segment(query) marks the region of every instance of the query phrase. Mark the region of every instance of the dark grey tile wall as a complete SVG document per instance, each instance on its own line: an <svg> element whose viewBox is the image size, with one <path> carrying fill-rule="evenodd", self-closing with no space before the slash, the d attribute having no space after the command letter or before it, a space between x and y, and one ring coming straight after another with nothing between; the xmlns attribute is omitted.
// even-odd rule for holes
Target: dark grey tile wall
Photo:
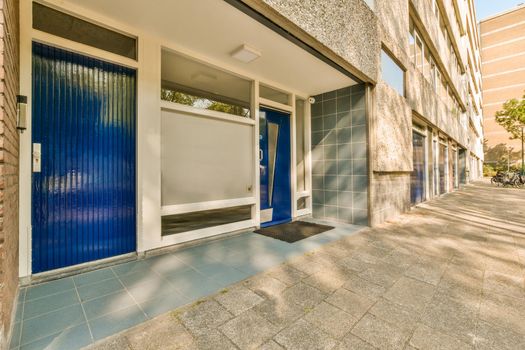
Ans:
<svg viewBox="0 0 525 350"><path fill-rule="evenodd" d="M367 150L367 135L365 101L365 89L362 84L322 94L315 97L316 101L312 106L312 148L313 166L312 170L313 212L314 217L319 218L363 225L368 225L367 194L368 179Z"/></svg>

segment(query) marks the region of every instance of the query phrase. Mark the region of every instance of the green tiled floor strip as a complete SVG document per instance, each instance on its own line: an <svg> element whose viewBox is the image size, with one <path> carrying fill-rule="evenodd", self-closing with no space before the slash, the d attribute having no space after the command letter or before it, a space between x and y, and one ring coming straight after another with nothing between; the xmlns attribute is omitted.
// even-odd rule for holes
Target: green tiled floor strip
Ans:
<svg viewBox="0 0 525 350"><path fill-rule="evenodd" d="M126 263L50 282L21 289L11 344L11 349L78 349L173 309L214 293L223 288L279 264L296 255L315 249L324 244L352 234L359 230L360 226L337 224L335 229L292 244L249 232L241 235L158 256Z"/></svg>

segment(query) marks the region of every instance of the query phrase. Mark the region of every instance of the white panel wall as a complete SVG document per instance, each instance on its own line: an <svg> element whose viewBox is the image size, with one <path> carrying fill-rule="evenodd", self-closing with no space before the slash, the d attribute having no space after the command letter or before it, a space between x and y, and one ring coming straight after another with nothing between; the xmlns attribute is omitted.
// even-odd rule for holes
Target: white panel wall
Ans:
<svg viewBox="0 0 525 350"><path fill-rule="evenodd" d="M254 154L253 125L239 123L175 111L163 110L161 118L161 160L162 206L242 198L253 196L253 175Z"/></svg>

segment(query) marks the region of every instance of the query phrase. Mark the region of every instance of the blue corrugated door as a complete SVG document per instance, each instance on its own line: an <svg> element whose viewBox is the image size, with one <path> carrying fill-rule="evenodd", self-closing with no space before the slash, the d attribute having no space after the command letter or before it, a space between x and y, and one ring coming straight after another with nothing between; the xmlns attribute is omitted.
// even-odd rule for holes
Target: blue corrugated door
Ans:
<svg viewBox="0 0 525 350"><path fill-rule="evenodd" d="M425 137L417 132L413 131L413 171L411 175L411 204L417 204L423 202L425 198L425 187L426 183L425 174L426 165L425 158Z"/></svg>
<svg viewBox="0 0 525 350"><path fill-rule="evenodd" d="M118 255L134 251L136 243L135 157L136 112L136 75L134 70L38 43L33 43L32 135L33 149L40 144L41 150L40 173L33 163L32 184L32 271L36 273Z"/></svg>
<svg viewBox="0 0 525 350"><path fill-rule="evenodd" d="M262 212L269 210L271 214L267 215L268 221L261 222L261 227L266 227L291 221L291 154L290 131L290 115L269 109L263 108L260 111L260 206Z"/></svg>

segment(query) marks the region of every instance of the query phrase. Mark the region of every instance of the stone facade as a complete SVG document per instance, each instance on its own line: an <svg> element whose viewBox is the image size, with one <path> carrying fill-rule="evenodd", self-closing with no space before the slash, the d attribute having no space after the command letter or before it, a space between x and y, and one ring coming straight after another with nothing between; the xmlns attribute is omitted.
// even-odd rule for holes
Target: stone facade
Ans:
<svg viewBox="0 0 525 350"><path fill-rule="evenodd" d="M479 39L472 1L388 0L365 1L361 0L327 1L242 0L247 4L346 69L367 84L367 107L369 135L369 199L368 203L371 225L379 224L409 209L412 165L412 132L413 118L417 118L429 131L427 137L433 140L446 139L448 158L446 191L453 190L455 182L452 159L452 149L465 150L471 159L467 164L478 164L482 158L481 100L479 62ZM445 99L436 86L414 61L409 40L410 20L416 26L427 51L433 58L433 63L445 83L447 97L451 96L452 100ZM405 73L405 92L403 97L382 80L383 75L380 62L381 50L386 50ZM434 166L432 152L430 148L428 169ZM473 169L469 178L475 179L481 174ZM428 198L436 193L429 183ZM431 146L433 142L426 142L427 147Z"/></svg>
<svg viewBox="0 0 525 350"><path fill-rule="evenodd" d="M378 20L368 5L362 0L246 0L242 1L262 14L326 56L347 69L361 80L374 83L378 80L378 74L380 41L377 34L378 30Z"/></svg>
<svg viewBox="0 0 525 350"><path fill-rule="evenodd" d="M0 35L0 132L0 313L0 347L4 348L7 342L12 318L13 304L18 288L18 181L19 136L16 128L17 112L17 96L19 89L19 37L18 0L5 0L0 3L0 18L2 29Z"/></svg>

